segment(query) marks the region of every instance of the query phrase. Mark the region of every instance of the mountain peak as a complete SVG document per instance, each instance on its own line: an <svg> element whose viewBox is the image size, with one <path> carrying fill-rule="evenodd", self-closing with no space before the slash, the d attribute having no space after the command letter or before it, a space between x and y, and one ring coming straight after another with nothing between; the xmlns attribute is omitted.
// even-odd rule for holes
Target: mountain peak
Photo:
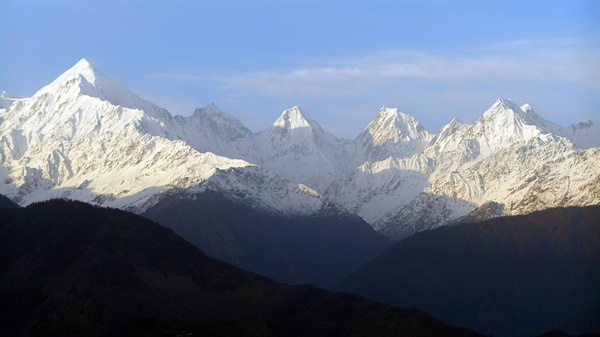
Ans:
<svg viewBox="0 0 600 337"><path fill-rule="evenodd" d="M73 66L63 73L53 81L38 91L34 96L38 96L55 91L59 88L66 82L79 77L83 77L88 83L94 84L98 76L98 72L93 68L90 62L86 59L82 58Z"/></svg>
<svg viewBox="0 0 600 337"><path fill-rule="evenodd" d="M195 127L199 128L199 130L209 130L216 133L209 136L212 141L219 137L226 137L231 140L232 139L245 138L249 137L253 133L245 127L238 119L219 109L213 102L202 108L197 108L194 112L193 116L183 119L186 120L196 120ZM198 131L190 131L190 133L194 133ZM210 142L207 138L204 142Z"/></svg>
<svg viewBox="0 0 600 337"><path fill-rule="evenodd" d="M519 107L524 113L530 123L542 128L545 132L560 133L559 131L562 127L543 118L539 115L536 112L527 102Z"/></svg>
<svg viewBox="0 0 600 337"><path fill-rule="evenodd" d="M497 124L496 127L498 127L502 124L507 124L514 125L519 124L534 127L545 133L550 133L561 134L562 127L545 119L539 115L537 113L530 105L526 103L520 106L509 99L498 99L483 115L481 120L486 121L493 121ZM518 129L522 129L521 125Z"/></svg>
<svg viewBox="0 0 600 337"><path fill-rule="evenodd" d="M394 143L413 140L420 140L428 137L427 132L417 119L410 115L402 112L395 108L389 108L384 106L380 110L373 121L368 126L366 131L370 134L375 145L382 144L391 140Z"/></svg>
<svg viewBox="0 0 600 337"><path fill-rule="evenodd" d="M311 127L311 123L309 121L302 112L298 105L291 108L284 110L280 117L274 122L273 127L281 128L286 129L292 129L304 127Z"/></svg>
<svg viewBox="0 0 600 337"><path fill-rule="evenodd" d="M524 111L515 103L512 100L499 98L489 109L485 111L481 119L486 121L493 120L513 120L517 119L528 124L533 124L528 117L528 114Z"/></svg>
<svg viewBox="0 0 600 337"><path fill-rule="evenodd" d="M69 90L69 95L63 95L63 99L67 99L71 95L83 95L97 98L104 101L108 101L115 105L119 105L124 107L143 110L147 113L154 114L150 111L156 111L161 119L167 119L171 116L163 109L158 107L152 103L144 100L115 81L95 69L87 59L82 58L73 66L59 76L53 81L34 94L34 97L38 97L48 94L52 95L62 90Z"/></svg>
<svg viewBox="0 0 600 337"><path fill-rule="evenodd" d="M379 111L374 119L360 135L356 138L354 142L358 148L361 160L372 162L380 161L391 156L400 158L412 156L422 150L426 143L430 141L433 136L421 125L417 119L410 115L402 112L395 108L390 108L383 106Z"/></svg>
<svg viewBox="0 0 600 337"><path fill-rule="evenodd" d="M92 70L93 72L93 68L89 60L83 58L79 60L70 70L77 71L81 73L87 71Z"/></svg>
<svg viewBox="0 0 600 337"><path fill-rule="evenodd" d="M390 108L386 106L382 106L379 111L378 114L379 115L386 115L393 116L398 115L399 111L397 108Z"/></svg>
<svg viewBox="0 0 600 337"><path fill-rule="evenodd" d="M521 104L520 109L523 111L528 114L533 113L531 112L535 112L534 111L531 106L527 103L526 103L522 105Z"/></svg>
<svg viewBox="0 0 600 337"><path fill-rule="evenodd" d="M194 115L198 116L199 115L210 116L219 115L223 115L224 113L213 103L209 103L206 107L202 108L198 108L194 111Z"/></svg>
<svg viewBox="0 0 600 337"><path fill-rule="evenodd" d="M484 114L484 116L497 115L506 115L507 112L511 115L517 115L526 120L527 120L527 114L529 113L522 109L522 107L517 104L510 99L498 98L495 102ZM529 105L525 104L523 107L528 108L531 112L533 111Z"/></svg>
<svg viewBox="0 0 600 337"><path fill-rule="evenodd" d="M493 104L492 108L497 107L495 108L503 107L501 108L514 109L519 109L520 111L520 107L509 98L509 99L498 98L494 104Z"/></svg>

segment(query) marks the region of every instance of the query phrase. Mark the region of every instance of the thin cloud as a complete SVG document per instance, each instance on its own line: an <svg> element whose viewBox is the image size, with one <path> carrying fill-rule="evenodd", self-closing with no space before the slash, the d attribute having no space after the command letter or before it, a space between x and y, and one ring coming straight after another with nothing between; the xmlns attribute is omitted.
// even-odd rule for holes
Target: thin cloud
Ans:
<svg viewBox="0 0 600 337"><path fill-rule="evenodd" d="M320 63L325 65L284 70L267 70L245 73L232 76L200 76L191 74L171 73L158 74L161 78L182 81L213 82L223 90L241 90L258 94L288 97L302 96L320 98L344 95L351 95L358 90L379 85L388 85L396 81L423 80L437 82L459 82L465 80L481 80L490 81L499 80L568 82L598 91L600 87L598 79L600 75L600 53L591 40L581 39L557 39L555 40L521 40L493 45L485 49L471 51L470 55L459 57L446 56L416 51L394 50L370 54L363 57L339 59Z"/></svg>
<svg viewBox="0 0 600 337"><path fill-rule="evenodd" d="M210 77L183 73L169 72L162 72L164 73L159 73L152 75L152 77L161 79L181 81L203 82L207 81L211 81L214 79Z"/></svg>

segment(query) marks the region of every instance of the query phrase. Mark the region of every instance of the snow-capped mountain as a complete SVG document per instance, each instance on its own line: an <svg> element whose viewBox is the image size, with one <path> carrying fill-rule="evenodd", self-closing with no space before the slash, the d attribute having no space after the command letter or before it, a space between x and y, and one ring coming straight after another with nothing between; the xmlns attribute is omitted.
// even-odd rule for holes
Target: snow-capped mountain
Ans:
<svg viewBox="0 0 600 337"><path fill-rule="evenodd" d="M368 222L373 224L383 215L395 209L398 205L410 202L429 185L428 178L435 168L435 160L419 153L411 157L405 158L390 157L374 163L367 162L357 168L343 179L338 180L331 184L325 195L359 215Z"/></svg>
<svg viewBox="0 0 600 337"><path fill-rule="evenodd" d="M422 153L436 162L435 168L428 177L429 184L411 202L399 204L373 223L374 228L389 237L400 239L421 230L436 227L468 214L479 206L491 202L502 204L502 215L520 214L551 207L575 205L588 205L600 203L600 176L595 168L600 162L600 151L598 147L583 150L574 145L572 140L555 133L556 125L544 120L529 109L525 111L511 101L500 99L472 125L462 124L454 120L448 125L426 147Z"/></svg>
<svg viewBox="0 0 600 337"><path fill-rule="evenodd" d="M186 188L177 186L166 191L164 195L157 195L158 200L173 193L187 198L206 191L215 191L233 201L241 203L268 214L279 215L289 215L304 216L318 214L351 214L330 201L308 186L283 179L274 173L265 170L258 166L232 167L225 169L216 169L212 175L199 183Z"/></svg>
<svg viewBox="0 0 600 337"><path fill-rule="evenodd" d="M499 99L472 125L453 120L436 134L430 133L413 117L394 108L383 107L362 133L353 141L339 139L325 131L297 107L285 110L267 130L254 134L239 121L211 104L189 116L172 116L165 110L139 97L96 70L86 60L82 60L30 98L11 98L3 93L0 103L0 192L22 205L55 197L64 197L142 212L169 194L193 195L206 190L218 191L229 198L268 213L307 215L325 212L354 212L390 238L399 239L418 231L451 223L483 205L498 205L491 214L518 214L555 206L599 204L600 200L600 175L597 168L600 163L600 127L591 121L564 128L544 119L527 104L520 106L509 100Z"/></svg>
<svg viewBox="0 0 600 337"><path fill-rule="evenodd" d="M375 162L366 162L343 179L334 182L324 194L367 220L376 230L390 238L398 240L422 230L453 223L482 205L493 203L499 205L490 215L520 214L551 207L574 205L600 204L600 176L594 167L600 164L600 133L593 134L598 126L590 122L577 127L563 128L542 118L527 105L520 107L510 100L498 99L472 126L453 119L419 151L403 153ZM387 133L389 139L403 132ZM369 133L374 120L361 136ZM377 135L385 139L384 132Z"/></svg>
<svg viewBox="0 0 600 337"><path fill-rule="evenodd" d="M144 110L149 117L154 118L168 118L168 112L141 98L132 92L124 88L118 83L114 81L92 67L90 63L85 59L81 59L76 64L53 81L36 92L32 98L50 97L60 100L61 96L63 101L79 94L96 98L102 101L107 101L114 105L121 106L125 108Z"/></svg>
<svg viewBox="0 0 600 337"><path fill-rule="evenodd" d="M348 158L343 149L343 141L324 131L317 122L304 116L300 108L296 106L283 112L270 128L257 134L257 147L261 153L261 159L260 164L267 169L275 172L288 179L305 184L322 193L335 180L349 171L346 164Z"/></svg>
<svg viewBox="0 0 600 337"><path fill-rule="evenodd" d="M357 147L355 156L360 165L366 162L376 162L391 157L401 158L410 156L421 152L425 146L433 137L415 118L394 108L382 107L376 117L358 137L354 141Z"/></svg>
<svg viewBox="0 0 600 337"><path fill-rule="evenodd" d="M140 98L96 70L86 60L82 60L30 98L15 101L7 108L0 110L2 123L0 127L0 164L1 193L23 205L50 198L67 197L106 206L117 207L139 212L151 206L172 189L192 189L197 191L210 183L213 189L219 188L231 195L239 190L244 191L247 202L260 206L262 210L275 213L309 214L323 210L322 197L308 187L293 183L237 157L252 152L252 136L240 123L211 106L197 110L194 115L186 118L174 118L166 111ZM277 199L277 203L261 199L276 195L263 191L272 185L284 190L285 196ZM249 193L250 186L260 186L263 190L256 189ZM215 182L228 180L229 184ZM226 178L231 173L235 178ZM244 170L251 172L243 175Z"/></svg>
<svg viewBox="0 0 600 337"><path fill-rule="evenodd" d="M525 104L520 107L530 117L531 121L546 132L555 134L567 138L572 142L574 146L580 149L586 149L600 146L600 125L596 124L591 121L583 122L566 127L561 126L544 119L533 110L529 104Z"/></svg>
<svg viewBox="0 0 600 337"><path fill-rule="evenodd" d="M568 139L578 148L582 149L586 149L600 146L600 125L593 123L590 119L586 122L581 122L577 123L565 128L561 126L561 129L557 130L558 134Z"/></svg>
<svg viewBox="0 0 600 337"><path fill-rule="evenodd" d="M7 108L16 100L8 97L7 93L3 91L0 95L0 109Z"/></svg>
<svg viewBox="0 0 600 337"><path fill-rule="evenodd" d="M446 154L463 151L465 155L477 157L491 154L515 144L529 141L530 139L539 138L544 141L555 136L539 126L532 117L519 108L516 104L509 100L499 99L473 125L461 126L457 122L451 122L449 127L442 129L442 133L431 142L425 150L425 153L433 156L445 153ZM450 133L443 129L451 129ZM464 158L459 159L462 161Z"/></svg>
<svg viewBox="0 0 600 337"><path fill-rule="evenodd" d="M221 111L213 104L210 104L204 108L199 108L195 110L192 116L185 117L176 115L173 119L173 128L174 132L177 136L195 149L201 152L211 152L218 155L230 158L243 159L248 161L255 162L257 158L257 152L254 146L254 134L248 129L238 120L232 116Z"/></svg>

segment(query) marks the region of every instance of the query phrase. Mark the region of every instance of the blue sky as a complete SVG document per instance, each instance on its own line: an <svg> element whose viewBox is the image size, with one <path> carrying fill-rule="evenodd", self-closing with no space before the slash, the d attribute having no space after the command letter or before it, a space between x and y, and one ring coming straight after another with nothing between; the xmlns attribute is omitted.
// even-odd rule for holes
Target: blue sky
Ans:
<svg viewBox="0 0 600 337"><path fill-rule="evenodd" d="M147 99L177 114L190 115L194 108L212 103L238 118L254 132L267 128L283 110L296 105L336 136L354 138L374 117L381 106L396 107L420 120L429 131L436 132L454 117L465 122L474 122L498 97L509 98L520 104L528 103L545 118L563 125L591 119L600 123L600 1L225 1L0 1L0 89L14 95L29 96L83 58L90 60L97 69Z"/></svg>

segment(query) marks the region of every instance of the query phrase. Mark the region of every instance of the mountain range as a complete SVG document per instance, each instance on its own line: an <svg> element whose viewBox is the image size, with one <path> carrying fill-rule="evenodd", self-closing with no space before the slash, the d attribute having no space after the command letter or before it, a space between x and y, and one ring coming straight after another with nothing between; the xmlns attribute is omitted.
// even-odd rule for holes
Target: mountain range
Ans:
<svg viewBox="0 0 600 337"><path fill-rule="evenodd" d="M316 268L319 275L337 265L340 273L321 279L293 273L292 257L307 252L290 250L280 258L269 275L282 281L328 285L384 250L389 241L399 241L421 231L455 223L474 214L481 218L520 214L558 206L580 206L600 204L600 127L591 121L564 128L544 119L527 104L520 106L509 100L499 99L472 125L453 120L436 134L428 131L413 117L395 108L383 107L364 131L353 140L340 139L325 131L297 107L285 110L268 129L254 134L238 120L211 104L187 116L176 116L131 92L97 70L84 58L74 66L29 98L12 98L3 93L0 102L0 192L21 206L54 198L67 198L144 214L169 227L213 256L249 269L267 265L282 251L273 248L268 256L258 257L255 247L269 247L273 242L288 248L309 243L320 246L339 247L327 264L303 255L301 270ZM235 206L231 212L220 212L217 207L196 212L200 200L216 199ZM355 249L355 259L342 267L337 261L360 242L362 249ZM309 230L310 226L294 223L299 218L328 225ZM271 223L280 231L255 226L259 223ZM290 270L288 275L276 275L277 270ZM168 216L173 209L178 209L178 216ZM248 233L255 233L251 241L247 240Z"/></svg>
<svg viewBox="0 0 600 337"><path fill-rule="evenodd" d="M487 202L501 203L503 215L519 214L554 206L598 204L598 174L589 169L599 164L600 128L590 121L569 127L561 127L542 118L527 104L519 106L509 100L499 99L472 125L453 120L437 134L430 133L413 117L398 110L384 107L354 141L337 138L324 130L297 107L285 110L269 129L254 134L232 116L220 111L212 104L186 117L172 116L165 110L139 97L93 68L87 60L83 59L30 98L12 99L3 94L0 135L2 193L21 204L62 196L142 212L160 200L160 195L174 187L199 191L212 188L237 193L237 198L254 208L281 214L314 214L322 211L324 205L358 214L380 232L392 239L400 239L425 228L433 228L465 215ZM237 179L234 187L215 176L225 176L231 171L252 170L263 179L261 192L252 182Z"/></svg>
<svg viewBox="0 0 600 337"><path fill-rule="evenodd" d="M555 328L577 333L599 331L593 320L598 310L598 207L600 199L600 126L590 121L564 127L543 119L531 106L500 98L471 125L454 119L437 133L428 132L418 120L396 108L383 107L354 141L333 136L297 107L286 109L267 130L252 132L238 120L211 104L187 116L176 116L119 85L83 59L31 97L17 98L3 93L0 99L0 292L3 326L14 316L12 333L47 335L77 335L82 331L93 331L95 335L170 332L174 329L199 331L200 336L249 333L255 335L331 335L343 328L348 334L447 335L432 318L415 310L404 311L362 300L357 296L326 293L313 286L361 293L367 297L397 305L426 309L438 318L488 334L504 336L530 336ZM222 263L217 260L297 287L282 285ZM348 326L342 321L363 318L362 324ZM450 329L450 334L471 335L471 331ZM153 221L171 229L196 249ZM63 324L66 316L77 325Z"/></svg>

